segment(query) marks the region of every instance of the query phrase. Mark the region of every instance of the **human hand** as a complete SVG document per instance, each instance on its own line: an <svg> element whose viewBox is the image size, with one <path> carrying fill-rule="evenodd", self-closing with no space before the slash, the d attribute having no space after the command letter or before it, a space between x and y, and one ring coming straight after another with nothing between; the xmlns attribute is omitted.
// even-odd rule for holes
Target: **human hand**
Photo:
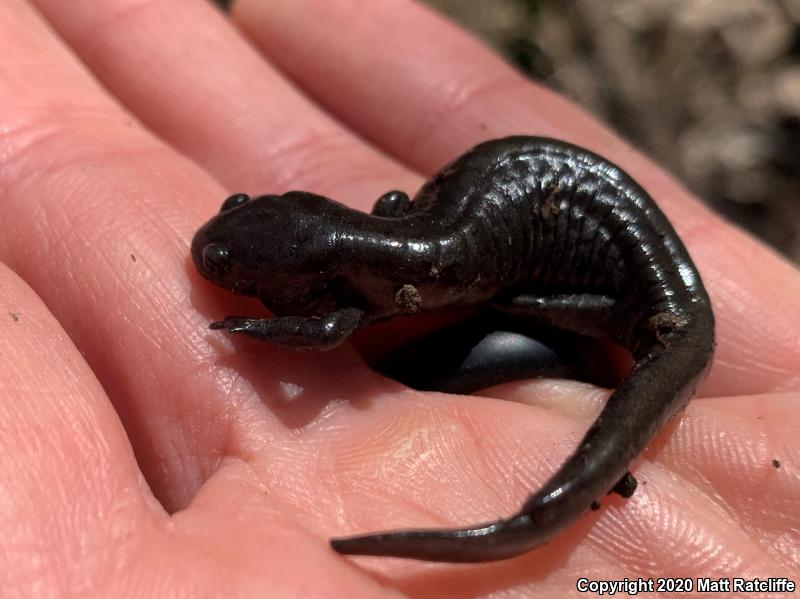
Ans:
<svg viewBox="0 0 800 599"><path fill-rule="evenodd" d="M576 579L672 576L800 576L800 498L798 388L800 384L800 277L794 268L696 203L680 186L572 104L524 80L464 33L413 3L351 3L322 0L240 0L233 9L243 34L201 0L30 0L0 2L0 199L0 258L14 270L0 270L0 295L4 308L0 453L3 592L11 597L61 595L128 596L413 597L546 596L574 591ZM351 345L325 354L298 354L208 331L209 322L226 313L253 313L256 305L213 288L198 277L187 259L190 237L230 192L279 193L295 187L324 194L364 210L387 189L415 190L425 175L480 140L516 133L555 136L593 149L626 169L657 199L685 241L713 298L719 343L711 376L677 423L661 434L633 469L642 484L630 500L611 498L545 547L508 562L465 566L340 557L329 548L327 538L394 527L459 526L513 513L569 454L606 397L602 390L564 381L519 382L494 389L495 399L415 393L370 372Z"/></svg>

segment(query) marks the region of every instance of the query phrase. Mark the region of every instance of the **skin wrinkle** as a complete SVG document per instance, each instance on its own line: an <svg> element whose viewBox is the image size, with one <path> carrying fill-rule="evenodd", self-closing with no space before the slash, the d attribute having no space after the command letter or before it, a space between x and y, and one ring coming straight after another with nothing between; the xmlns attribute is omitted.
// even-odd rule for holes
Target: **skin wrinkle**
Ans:
<svg viewBox="0 0 800 599"><path fill-rule="evenodd" d="M587 217L581 231L581 241L588 249L585 254L587 261L597 260L597 247L599 236L599 227L595 218ZM577 276L571 283L578 285L598 285L593 279L590 269L577 269ZM574 260L570 268L576 268Z"/></svg>
<svg viewBox="0 0 800 599"><path fill-rule="evenodd" d="M479 462L484 468L476 467L475 470L478 475L481 471L488 472L496 470L490 461L488 455L481 450L485 445L482 434L480 432L480 426L476 426L472 415L466 412L460 414L461 429L465 432L470 443L477 451L474 453L479 456ZM485 483L484 488L498 501L492 502L485 502L490 505L507 503L512 490L508 489L506 493L499 491L506 486L502 484ZM456 522L448 523L448 527L457 524Z"/></svg>
<svg viewBox="0 0 800 599"><path fill-rule="evenodd" d="M665 467L666 471L679 482L676 486L691 490L692 498L699 498L713 507L715 512L729 520L723 524L726 531L730 529L730 523L737 521L716 494L711 494L686 479L676 470ZM755 539L747 532L743 531L751 550L751 555L759 554L766 561L772 561L771 557L767 554L759 541ZM702 563L710 563L712 557L704 551L690 557L693 564L699 557ZM723 564L718 570L736 571L739 563L735 565ZM717 543L718 547L726 545L728 541ZM747 557L741 557L741 561L745 561ZM700 520L688 520L693 523ZM658 469L660 465L654 464Z"/></svg>
<svg viewBox="0 0 800 599"><path fill-rule="evenodd" d="M364 452L375 446L387 446L393 458L386 463L389 472L376 471L368 484L364 484L362 489L348 489L347 494L354 493L358 505L365 501L359 497L372 497L376 494L392 499L393 508L401 518L410 522L417 514L429 521L445 524L450 520L443 512L443 506L433 506L417 497L403 497L397 490L404 488L401 481L408 476L405 467L397 462L405 460L405 456L420 436L420 426L415 424L413 436L408 439L405 435L399 436L398 432L408 428L406 422L414 423L418 416L402 416L389 421L381 422L382 426L368 431L368 435L361 443L349 442L337 456L338 474L335 485L347 487L348 473L360 471ZM369 499L371 511L381 511L380 502ZM428 425L427 419L431 417L430 410L425 410L429 415L419 423L425 428L437 428ZM365 520L363 510L360 515L356 514L351 519L355 521ZM413 485L420 492L424 492L424 486ZM400 483L390 482L399 477ZM342 467L343 462L353 464ZM376 486L376 482L383 483ZM437 415L432 415L435 420ZM355 459L349 458L354 455Z"/></svg>
<svg viewBox="0 0 800 599"><path fill-rule="evenodd" d="M109 149L102 151L88 144L83 152L76 150L58 160L49 161L42 165L35 164L45 154L54 154L47 145L60 146L63 139L74 137L74 132L65 128L59 131L55 131L38 140L33 147L27 148L23 155L29 154L34 157L27 165L23 163L19 169L14 181L19 189L13 194L24 197L29 187L38 185L41 180L68 173L80 173L87 161L96 166L100 166L114 158L122 158L129 160L136 158L163 157L169 153L168 149L161 146L144 143L136 147L129 147ZM13 164L17 157L12 156L9 162Z"/></svg>
<svg viewBox="0 0 800 599"><path fill-rule="evenodd" d="M523 232L522 239L520 245L521 249L517 256L517 263L514 275L516 277L521 277L530 270L530 266L519 259L519 256L532 255L535 242L535 227L525 227L521 225L525 222L529 222L532 218L532 206L526 206L520 203L514 203L515 225L516 229ZM523 188L517 189L517 193L533 193L532 189Z"/></svg>
<svg viewBox="0 0 800 599"><path fill-rule="evenodd" d="M558 422L558 427L566 429L564 440L547 448L536 456L528 452L506 452L511 454L510 460L499 448L487 447L484 451L495 457L495 466L487 471L495 471L504 463L499 460L504 458L513 465L506 481L497 481L503 485L496 484L493 486L500 486L505 492L496 491L498 497L503 500L500 505L519 505L528 500L539 487L554 473L568 456L572 450L578 446L581 436L588 428L588 422L583 423L578 427L572 426L568 417L565 422ZM549 410L543 409L540 417L549 417L553 413ZM497 514L495 510L491 510L490 515L503 517L503 514ZM562 414L560 413L556 415L556 421ZM486 461L487 466L493 466L490 462Z"/></svg>
<svg viewBox="0 0 800 599"><path fill-rule="evenodd" d="M553 266L551 268L551 273L554 273L557 279L556 284L564 282L561 278L564 272L563 265L567 251L567 246L570 242L568 234L561 234L557 248L554 254ZM559 213L556 217L556 223L553 228L557 231L561 231L568 232L572 230L571 226L574 207L570 206L566 209L559 209ZM561 221L565 221L562 226Z"/></svg>
<svg viewBox="0 0 800 599"><path fill-rule="evenodd" d="M32 156L39 161L47 148L47 144L58 142L61 137L73 135L63 123L63 118L58 118L50 127L46 126L48 120L56 120L47 116L30 120L20 127L10 128L0 137L0 150L4 159L0 167L0 171L5 182L9 180L13 182L22 177L26 163L32 160L26 160L27 156ZM29 137L29 139L20 144L13 141L17 137Z"/></svg>
<svg viewBox="0 0 800 599"><path fill-rule="evenodd" d="M575 233L574 219L577 214L582 216L588 211L581 206L573 204L577 195L577 189L573 188L567 209L560 209L560 213L564 213L565 224L563 230L567 233L562 236L562 242L557 270L560 274L559 283L570 282L566 279L567 273L573 273L572 267L574 263L576 252L583 252L586 246L577 244L581 239L580 235L585 225L586 218L580 218L580 226L575 237L571 236Z"/></svg>
<svg viewBox="0 0 800 599"><path fill-rule="evenodd" d="M617 241L625 228L624 220L620 219L615 225L613 231L608 236L608 242L604 246L605 251L603 264L607 264L607 260L613 251L619 256L610 268L603 269L603 273L608 273L601 275L605 280L609 280L609 276L613 277L611 280L612 285L618 283L624 262L624 254L619 251L619 245ZM609 231L607 226L603 225L604 231ZM611 209L607 212L610 213Z"/></svg>
<svg viewBox="0 0 800 599"><path fill-rule="evenodd" d="M436 441L438 447L445 448L448 454L455 451L460 455L466 455L470 452L463 452L464 447L471 445L477 448L485 444L480 440L487 437L486 426L498 428L501 424L492 425L475 421L467 406L454 412L445 408L444 413L452 415L448 419L454 418L456 429L445 428L440 425L423 425L428 429L438 431L439 436L446 433L442 438ZM485 493L490 493L490 497L496 495L495 486L502 485L502 481L488 480L481 483L482 491L479 502L481 506L480 513L475 516L486 518L486 514L491 515L492 511L486 507L490 505ZM442 396L438 402L435 397L425 401L430 407L424 408L437 421L441 419L432 410L442 410L436 405L445 400L448 404L453 402L453 396ZM475 485L467 487L458 497L472 498L471 504L475 502ZM484 470L477 466L485 462L486 456L479 452L477 464L470 464L469 468L475 468L476 473L495 469ZM430 521L435 524L444 524L441 515L441 511L436 511L440 516ZM381 438L386 434L379 430L370 434L374 438ZM467 433L467 440L461 439L461 433ZM525 492L521 490L517 497L524 497ZM451 496L447 502L453 501L457 497ZM452 523L452 518L447 517L448 523ZM459 473L457 480L465 476ZM469 398L473 404L476 398ZM424 495L420 500L425 501ZM445 463L452 463L451 459ZM451 442L451 437L455 437Z"/></svg>
<svg viewBox="0 0 800 599"><path fill-rule="evenodd" d="M508 249L506 254L507 258L504 271L507 277L513 277L516 271L514 267L514 259L515 255L519 255L519 245L518 240L521 235L520 227L515 227L515 217L518 213L517 207L513 207L507 214L502 208L502 204L496 194L489 193L485 196L493 209L494 215L491 221L496 223L498 220L502 223L500 227L496 226L488 232L493 235L495 239L495 246L503 247L500 244L504 242Z"/></svg>
<svg viewBox="0 0 800 599"><path fill-rule="evenodd" d="M314 170L310 165L318 165L332 162L331 158L341 154L342 150L351 142L348 135L340 130L326 130L302 132L299 136L291 138L282 144L269 146L267 152L261 156L265 163L278 163L282 165L280 174L275 182L275 189L278 193L288 186L291 181L297 180L299 171Z"/></svg>
<svg viewBox="0 0 800 599"><path fill-rule="evenodd" d="M119 284L125 276L125 272L117 274L117 255L99 253L98 258L106 267L106 272L114 273L115 285L109 287L96 278L89 280L84 277L72 279L75 287L89 290L96 299L89 305L98 305L109 304L116 307L119 303L115 297L101 299L106 289L116 294L121 287ZM99 199L90 203L83 213L55 212L56 219L66 221L66 226L47 226L48 217L46 211L42 211L41 222L46 224L41 227L43 231L56 231L63 230L81 232L80 223L88 219L96 219L102 212L101 206L104 200ZM115 229L121 228L121 223L117 223L113 220L94 230L95 237L80 239L81 244L90 248L102 245L103 238L114 233ZM161 298L174 298L176 302L162 301L165 306L178 305L186 295L170 291L176 285L170 285L168 280L156 280L153 284L159 292L154 297ZM70 253L69 244L64 240L61 251L57 247L47 248L41 253L45 255L54 252ZM125 300L130 301L136 306L145 307L138 295L128 295ZM161 232L158 226L149 227L151 240L156 237L152 234ZM150 334L150 339L160 347L165 347L159 340L159 336ZM74 259L76 264L81 264L85 257L80 252ZM160 220L154 214L151 218L155 226ZM72 195L83 195L79 189L72 192ZM169 235L157 235L167 242ZM137 323L129 323L129 326L138 327ZM59 243L59 239L54 237L54 243ZM124 238L124 231L120 231L122 237ZM180 252L175 258L181 257Z"/></svg>
<svg viewBox="0 0 800 599"><path fill-rule="evenodd" d="M491 244L490 254L494 260L492 272L502 272L498 263L502 254L499 248L498 241L498 237L495 233L494 218L486 217L485 213L477 221L475 231L482 231L484 235L475 235L479 238L488 239ZM476 249L480 250L480 244L471 239L470 242ZM480 208L483 211L487 211L491 208L491 205ZM474 254L478 255L478 251Z"/></svg>
<svg viewBox="0 0 800 599"><path fill-rule="evenodd" d="M598 255L598 242L601 236L601 225L599 219L587 216L582 224L581 231L579 239L583 240L584 238L586 227L592 227L593 231L588 242L584 242L584 247L588 248L587 254L589 263L595 263L594 260L599 260ZM593 269L585 269L577 284L587 285L592 284L597 285L598 281L594 280ZM596 199L599 195L599 193L590 197L585 212L588 215L598 211ZM570 267L574 269L574 262Z"/></svg>
<svg viewBox="0 0 800 599"><path fill-rule="evenodd" d="M552 249L553 244L549 243L545 246L550 250L551 254L549 262L550 265L547 272L551 277L553 273L561 272L561 264L568 240L566 236L560 236L560 244L554 252ZM521 159L525 154L521 151L512 151L503 156L503 160L499 160L493 165L494 167L487 175L487 179L491 181L499 168L505 168L507 162ZM560 210L556 218L556 223L548 227L553 231L561 230L558 224L561 218L567 218L567 223L562 227L566 230L570 230L571 217L572 208L566 209L567 215L562 216L565 210ZM577 187L573 185L568 187L571 191L571 195L568 203L571 203L577 192ZM579 158L575 161L586 167L592 167L590 163L586 162ZM536 219L537 227L544 224L544 219ZM568 169L567 163L565 161L563 169ZM605 180L601 173L598 178ZM559 173L559 179L563 174ZM598 176L598 172L593 175ZM558 154L556 151L551 153ZM567 157L562 154L561 157ZM536 170L542 170L541 167ZM570 155L569 159L573 159Z"/></svg>
<svg viewBox="0 0 800 599"><path fill-rule="evenodd" d="M586 243L584 239L584 231L589 219L584 217L579 219L579 224L578 229L574 237L565 242L569 247L565 258L567 262L566 267L563 267L566 272L570 273L569 279L567 279L568 284L572 285L576 285L576 278L580 273L580 268L576 268L578 262L581 258L585 261L587 255L591 254L585 250L591 250L591 245ZM580 207L580 208L575 207L570 212L567 228L571 230L570 225L574 212L578 212L582 217L588 210L588 208Z"/></svg>

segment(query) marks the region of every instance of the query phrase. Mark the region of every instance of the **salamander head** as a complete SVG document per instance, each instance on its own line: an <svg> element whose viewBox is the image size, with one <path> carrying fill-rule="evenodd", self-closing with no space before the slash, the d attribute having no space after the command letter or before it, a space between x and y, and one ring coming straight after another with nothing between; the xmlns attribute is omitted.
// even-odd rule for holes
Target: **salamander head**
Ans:
<svg viewBox="0 0 800 599"><path fill-rule="evenodd" d="M328 287L335 274L334 250L335 237L331 235L331 213L341 211L343 207L323 197L303 192L290 192L281 196L269 195L253 198L243 194L234 195L225 200L218 215L214 217L194 235L191 251L196 268L206 279L235 293L258 297L275 315L321 313L334 302Z"/></svg>

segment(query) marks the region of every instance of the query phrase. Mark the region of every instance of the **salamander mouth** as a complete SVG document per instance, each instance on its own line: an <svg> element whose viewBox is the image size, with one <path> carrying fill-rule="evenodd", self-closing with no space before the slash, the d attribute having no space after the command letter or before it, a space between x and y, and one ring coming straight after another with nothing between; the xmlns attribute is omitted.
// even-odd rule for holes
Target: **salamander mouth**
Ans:
<svg viewBox="0 0 800 599"><path fill-rule="evenodd" d="M324 295L287 296L284 298L278 298L268 290L264 291L262 288L258 288L257 295L266 308L276 316L320 316L336 309L335 302L330 296Z"/></svg>

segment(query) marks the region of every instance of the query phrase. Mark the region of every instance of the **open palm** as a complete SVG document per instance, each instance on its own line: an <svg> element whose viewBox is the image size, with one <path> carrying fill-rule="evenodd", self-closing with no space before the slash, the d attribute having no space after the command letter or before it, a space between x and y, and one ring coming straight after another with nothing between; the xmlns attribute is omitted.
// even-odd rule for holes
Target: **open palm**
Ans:
<svg viewBox="0 0 800 599"><path fill-rule="evenodd" d="M0 269L0 525L0 587L5 596L437 597L530 596L575 593L576 579L666 576L800 576L800 332L800 277L795 269L703 208L681 187L572 104L520 77L474 40L418 5L403 1L241 0L233 9L241 31L203 0L4 0L0 5L0 257L10 268ZM365 210L388 189L416 190L425 175L478 141L509 134L534 134L562 138L595 150L624 167L656 197L688 245L712 296L718 324L718 350L712 373L695 401L633 467L641 486L630 500L611 497L547 546L507 562L466 566L341 557L328 548L327 537L389 528L464 525L511 514L569 454L606 397L601 389L564 381L520 382L493 389L494 399L413 392L370 371L351 344L325 354L298 354L207 330L208 322L228 313L256 312L255 304L214 289L194 272L187 255L191 236L230 192L273 193L306 188Z"/></svg>

